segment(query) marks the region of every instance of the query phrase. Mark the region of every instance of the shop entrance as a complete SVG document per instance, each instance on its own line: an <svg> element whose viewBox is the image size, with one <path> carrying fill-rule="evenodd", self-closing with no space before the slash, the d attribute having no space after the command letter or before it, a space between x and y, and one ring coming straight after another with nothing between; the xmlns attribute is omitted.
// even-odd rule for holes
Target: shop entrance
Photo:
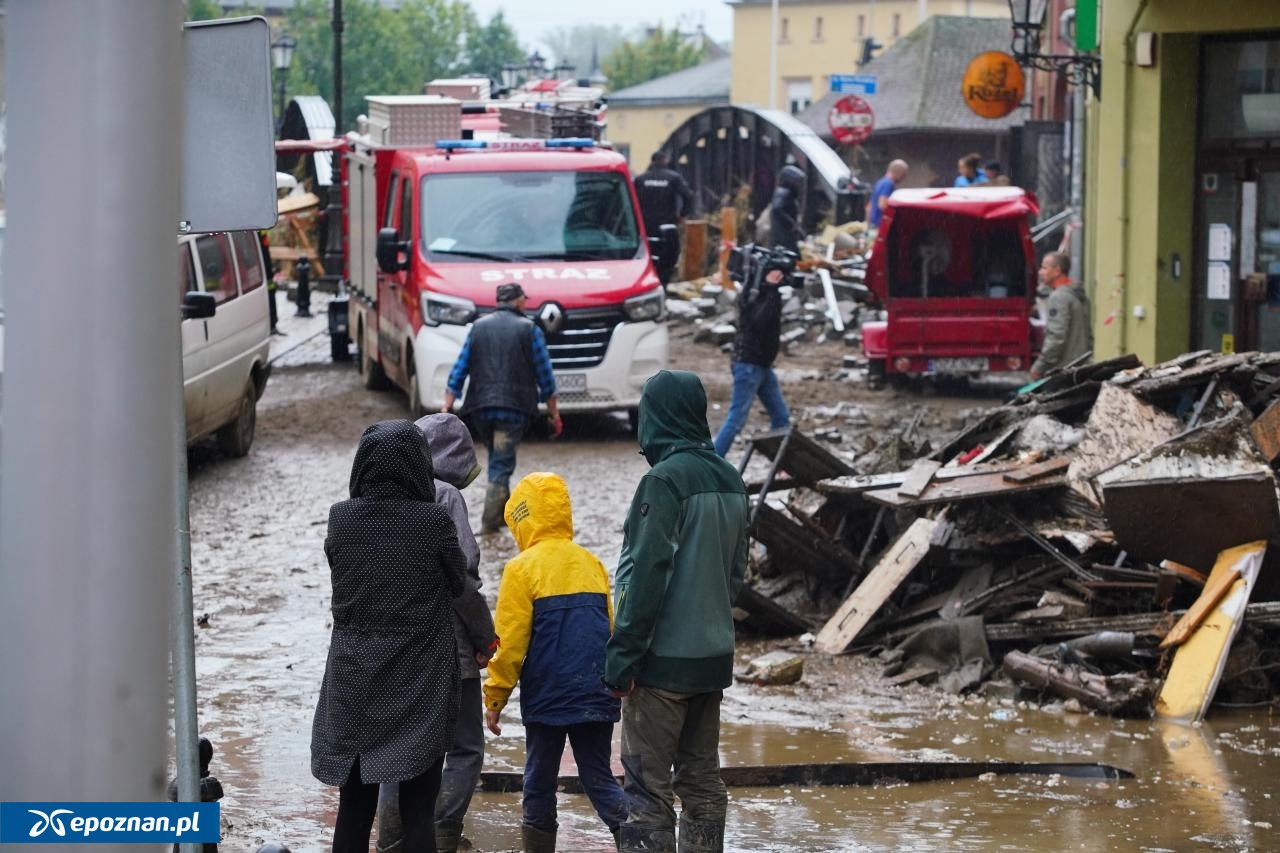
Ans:
<svg viewBox="0 0 1280 853"><path fill-rule="evenodd" d="M1194 270L1196 318L1191 348L1228 352L1250 350L1280 350L1280 39L1206 41L1202 53L1201 132L1197 190L1197 231Z"/></svg>

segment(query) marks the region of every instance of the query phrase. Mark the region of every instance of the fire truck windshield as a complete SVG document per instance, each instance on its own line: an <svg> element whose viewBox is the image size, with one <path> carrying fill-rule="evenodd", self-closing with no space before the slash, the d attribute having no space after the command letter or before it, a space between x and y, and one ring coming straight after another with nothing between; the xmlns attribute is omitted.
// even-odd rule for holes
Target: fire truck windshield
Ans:
<svg viewBox="0 0 1280 853"><path fill-rule="evenodd" d="M642 249L629 189L623 174L605 171L532 171L437 174L423 177L422 241L428 258L436 261L623 260L642 256Z"/></svg>

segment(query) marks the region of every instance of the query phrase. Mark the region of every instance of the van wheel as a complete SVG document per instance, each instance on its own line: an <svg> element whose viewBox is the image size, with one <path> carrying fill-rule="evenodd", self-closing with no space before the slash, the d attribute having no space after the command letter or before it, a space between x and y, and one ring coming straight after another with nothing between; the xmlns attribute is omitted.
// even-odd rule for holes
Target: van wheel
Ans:
<svg viewBox="0 0 1280 853"><path fill-rule="evenodd" d="M364 387L369 390L384 390L388 385L387 379L381 365L372 359L365 346L363 329L358 337L359 365Z"/></svg>
<svg viewBox="0 0 1280 853"><path fill-rule="evenodd" d="M256 386L251 380L246 386L240 401L238 413L235 419L218 430L216 435L218 444L223 453L232 457L244 457L249 451L255 434L256 418Z"/></svg>
<svg viewBox="0 0 1280 853"><path fill-rule="evenodd" d="M410 375L409 384L407 393L410 418L416 420L426 414L421 397L419 379L415 369Z"/></svg>

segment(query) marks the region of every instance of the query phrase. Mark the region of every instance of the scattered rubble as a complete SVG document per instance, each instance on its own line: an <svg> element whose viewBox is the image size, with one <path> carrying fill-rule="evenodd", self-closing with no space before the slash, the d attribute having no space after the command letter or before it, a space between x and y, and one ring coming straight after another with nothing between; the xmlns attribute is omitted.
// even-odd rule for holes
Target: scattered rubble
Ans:
<svg viewBox="0 0 1280 853"><path fill-rule="evenodd" d="M855 649L878 654L894 682L933 681L953 692L975 690L1001 670L1031 693L1068 698L1100 713L1201 719L1212 700L1245 703L1273 701L1280 687L1280 568L1274 566L1280 534L1280 506L1273 463L1280 454L1280 353L1215 355L1203 351L1147 368L1131 356L1062 370L980 417L936 448L917 436L919 416L889 435L851 448L821 429L813 436L785 430L754 437L740 471L757 452L772 461L764 481L747 484L754 501L751 579L736 611L742 629L781 636L816 632L815 650L837 655ZM860 414L842 403L828 413L833 421Z"/></svg>

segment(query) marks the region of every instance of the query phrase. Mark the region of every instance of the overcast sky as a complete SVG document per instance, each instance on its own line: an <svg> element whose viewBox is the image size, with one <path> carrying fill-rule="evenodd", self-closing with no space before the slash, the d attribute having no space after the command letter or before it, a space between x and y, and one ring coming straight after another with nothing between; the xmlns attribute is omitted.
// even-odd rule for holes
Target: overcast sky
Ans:
<svg viewBox="0 0 1280 853"><path fill-rule="evenodd" d="M546 31L582 24L621 25L625 27L661 23L669 27L676 24L687 30L702 24L708 34L717 42L726 42L731 38L732 28L731 10L724 0L640 0L624 3L588 3L581 0L468 0L482 20L487 20L495 11L504 10L506 19L516 31L522 45L536 47L546 52L541 40Z"/></svg>

